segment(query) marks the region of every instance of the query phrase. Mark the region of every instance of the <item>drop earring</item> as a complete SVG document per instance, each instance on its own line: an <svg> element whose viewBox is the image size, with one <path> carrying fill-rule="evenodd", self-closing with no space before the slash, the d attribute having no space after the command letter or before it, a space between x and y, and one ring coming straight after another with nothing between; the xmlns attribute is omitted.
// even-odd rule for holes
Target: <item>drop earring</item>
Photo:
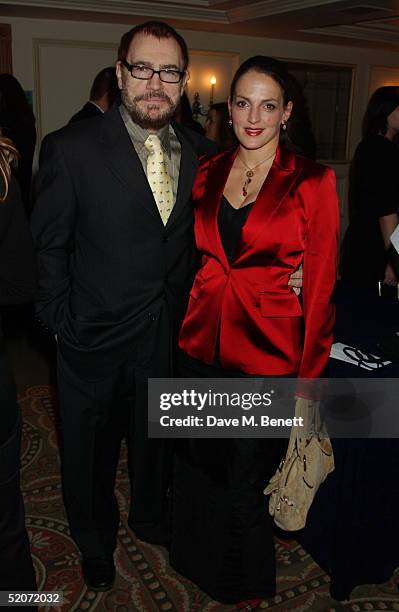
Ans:
<svg viewBox="0 0 399 612"><path fill-rule="evenodd" d="M231 127L233 124L233 122L231 118L230 118L228 122L228 125Z"/></svg>
<svg viewBox="0 0 399 612"><path fill-rule="evenodd" d="M285 131L287 127L286 123L284 120L281 124L281 128Z"/></svg>

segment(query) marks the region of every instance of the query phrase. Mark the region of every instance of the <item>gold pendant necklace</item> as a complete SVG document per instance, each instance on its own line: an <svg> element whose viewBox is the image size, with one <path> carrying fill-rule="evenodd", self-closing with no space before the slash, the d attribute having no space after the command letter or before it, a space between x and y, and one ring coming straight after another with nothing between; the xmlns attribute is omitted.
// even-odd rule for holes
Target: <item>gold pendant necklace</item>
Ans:
<svg viewBox="0 0 399 612"><path fill-rule="evenodd" d="M251 182L254 175L254 170L264 163L266 161L270 159L275 156L276 152L275 150L272 155L269 155L260 162L251 168L247 165L240 155L238 155L238 157L243 164L247 169L246 174L245 172L246 178L242 187L242 197L246 197L248 193L247 188Z"/></svg>

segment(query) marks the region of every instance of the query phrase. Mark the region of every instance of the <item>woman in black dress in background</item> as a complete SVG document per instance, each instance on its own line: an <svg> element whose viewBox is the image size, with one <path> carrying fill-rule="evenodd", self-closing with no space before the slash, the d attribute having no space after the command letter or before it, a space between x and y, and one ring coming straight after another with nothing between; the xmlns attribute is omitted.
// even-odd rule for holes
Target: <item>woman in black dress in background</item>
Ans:
<svg viewBox="0 0 399 612"><path fill-rule="evenodd" d="M227 102L213 103L209 108L205 124L205 134L208 139L216 143L219 151L223 151L237 148L238 142L232 129L229 123L229 112Z"/></svg>
<svg viewBox="0 0 399 612"><path fill-rule="evenodd" d="M20 447L22 423L16 396L15 382L7 360L3 337L0 328L0 519L0 591L36 590L36 583L24 520L24 510L22 496L20 490ZM35 288L35 276L34 253L31 237L17 182L11 175L11 164L17 159L17 151L9 139L2 138L0 133L0 304L21 304L32 300Z"/></svg>
<svg viewBox="0 0 399 612"><path fill-rule="evenodd" d="M377 290L379 280L388 285L395 285L398 279L390 258L390 236L398 223L399 197L399 149L394 142L399 133L399 87L388 86L377 89L371 97L366 112L364 122L364 136L356 150L350 171L350 208L349 212L350 222L343 243L342 279L352 285Z"/></svg>
<svg viewBox="0 0 399 612"><path fill-rule="evenodd" d="M19 161L14 173L19 184L22 198L27 214L31 213L31 192L32 166L36 142L36 138L35 117L29 105L22 87L18 80L11 74L4 73L0 75L0 124L3 136L9 138L15 145L19 154Z"/></svg>

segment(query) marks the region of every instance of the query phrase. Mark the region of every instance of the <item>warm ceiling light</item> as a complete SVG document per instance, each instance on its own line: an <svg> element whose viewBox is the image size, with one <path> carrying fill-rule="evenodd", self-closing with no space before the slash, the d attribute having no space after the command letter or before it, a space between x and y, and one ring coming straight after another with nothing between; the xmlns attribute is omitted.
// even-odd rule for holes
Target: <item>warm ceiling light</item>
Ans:
<svg viewBox="0 0 399 612"><path fill-rule="evenodd" d="M211 85L215 85L217 81L216 77L214 76L213 75L210 79L210 83Z"/></svg>

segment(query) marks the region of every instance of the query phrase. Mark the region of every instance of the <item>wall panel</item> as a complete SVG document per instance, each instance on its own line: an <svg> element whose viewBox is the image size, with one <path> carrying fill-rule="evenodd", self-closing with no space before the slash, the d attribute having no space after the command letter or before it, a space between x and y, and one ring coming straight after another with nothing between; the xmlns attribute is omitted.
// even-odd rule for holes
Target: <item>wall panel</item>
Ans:
<svg viewBox="0 0 399 612"><path fill-rule="evenodd" d="M12 73L12 51L11 30L11 26L8 24L0 24L0 73Z"/></svg>
<svg viewBox="0 0 399 612"><path fill-rule="evenodd" d="M88 100L90 88L94 78L101 69L114 64L117 53L117 45L112 43L49 39L34 39L33 43L34 57L34 72L37 126L39 140L49 132L61 128L78 109Z"/></svg>

